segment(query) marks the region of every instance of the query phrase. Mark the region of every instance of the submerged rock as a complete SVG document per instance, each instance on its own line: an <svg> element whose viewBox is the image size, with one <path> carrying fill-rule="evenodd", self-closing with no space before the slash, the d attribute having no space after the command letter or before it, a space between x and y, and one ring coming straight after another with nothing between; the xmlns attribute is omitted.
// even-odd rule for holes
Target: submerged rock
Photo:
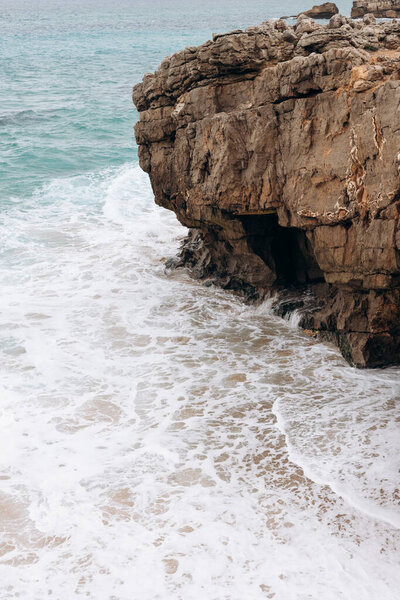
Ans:
<svg viewBox="0 0 400 600"><path fill-rule="evenodd" d="M276 293L297 296L296 307L303 306L302 326L337 342L347 360L358 366L379 366L400 362L400 109L400 23L355 22L337 14L326 27L304 16L291 28L282 21L266 22L257 27L218 36L197 48L191 47L165 59L154 74L149 74L133 89L133 99L141 115L135 129L141 167L149 174L157 203L173 211L190 232L178 262L191 266L195 275L240 292L255 300Z"/></svg>
<svg viewBox="0 0 400 600"><path fill-rule="evenodd" d="M369 14L373 15L380 18L395 18L400 16L400 0L377 0L373 1L369 0L354 0L351 12L351 17L355 18L359 18Z"/></svg>

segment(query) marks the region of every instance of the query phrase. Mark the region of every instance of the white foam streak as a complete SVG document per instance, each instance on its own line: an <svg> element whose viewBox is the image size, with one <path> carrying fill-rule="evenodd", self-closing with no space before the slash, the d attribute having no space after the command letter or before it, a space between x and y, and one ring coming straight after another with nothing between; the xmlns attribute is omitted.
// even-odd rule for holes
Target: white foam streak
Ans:
<svg viewBox="0 0 400 600"><path fill-rule="evenodd" d="M399 443L398 406L400 390L398 370L389 370L385 373L366 372L361 375L346 367L346 384L338 380L336 393L326 389L326 383L321 376L321 385L314 397L307 398L300 415L293 398L278 398L273 407L279 429L285 436L291 459L303 469L307 476L320 485L329 485L334 492L342 497L351 505L373 518L381 520L398 529L400 525L399 497L400 449ZM312 414L312 421L306 418Z"/></svg>
<svg viewBox="0 0 400 600"><path fill-rule="evenodd" d="M343 480L343 475L335 470L321 470L314 457L309 462L308 455L305 456L296 450L296 445L292 443L290 435L287 434L288 427L281 415L278 403L271 409L276 417L278 428L285 437L289 455L291 461L301 467L306 476L316 483L322 486L329 486L334 493L341 497L351 506L367 515L373 519L384 522L397 529L400 529L400 512L396 503L394 502L392 507L386 507L375 501L363 498L360 494L359 490L352 490L352 485L347 480L347 485L343 484L338 484L334 477L339 475L339 480ZM380 473L382 481L387 478ZM398 469L394 471L398 475ZM352 457L356 455L353 452Z"/></svg>
<svg viewBox="0 0 400 600"><path fill-rule="evenodd" d="M299 327L302 316L302 314L300 310L296 309L291 312L288 315L286 319L289 324L293 327L295 328Z"/></svg>

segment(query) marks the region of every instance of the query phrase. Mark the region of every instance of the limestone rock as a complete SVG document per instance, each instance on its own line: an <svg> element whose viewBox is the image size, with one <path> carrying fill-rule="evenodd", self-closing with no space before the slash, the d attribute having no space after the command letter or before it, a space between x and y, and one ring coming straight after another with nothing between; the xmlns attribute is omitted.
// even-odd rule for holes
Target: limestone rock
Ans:
<svg viewBox="0 0 400 600"><path fill-rule="evenodd" d="M395 18L400 16L400 0L354 0L351 12L351 17L356 18L360 18L367 14L371 14L380 18Z"/></svg>
<svg viewBox="0 0 400 600"><path fill-rule="evenodd" d="M314 19L330 19L331 17L339 12L338 8L335 3L331 2L327 2L320 5L315 5L309 10L305 12L306 15Z"/></svg>
<svg viewBox="0 0 400 600"><path fill-rule="evenodd" d="M331 17L339 12L338 8L335 3L331 2L325 2L324 4L318 5L313 6L310 10L304 12L305 16L315 19L330 19ZM286 16L281 19L286 19L291 17ZM298 17L299 15L293 17Z"/></svg>
<svg viewBox="0 0 400 600"><path fill-rule="evenodd" d="M214 39L196 48L188 48L164 60L156 72L147 76L133 89L133 98L141 117L135 128L141 167L149 173L157 204L172 210L191 231L176 263L190 266L194 274L257 300L276 293L281 299L281 314L295 306L303 306L302 326L337 342L345 357L356 366L377 366L400 363L400 23L356 22L337 15L335 23L315 27L308 17L299 19L293 28L280 21L266 22L246 30L214 35Z"/></svg>

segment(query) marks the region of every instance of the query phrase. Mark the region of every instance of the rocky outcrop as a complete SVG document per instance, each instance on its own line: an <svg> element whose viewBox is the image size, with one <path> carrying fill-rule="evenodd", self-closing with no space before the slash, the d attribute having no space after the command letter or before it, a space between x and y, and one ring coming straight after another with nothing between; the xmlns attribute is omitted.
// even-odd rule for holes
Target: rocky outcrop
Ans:
<svg viewBox="0 0 400 600"><path fill-rule="evenodd" d="M308 17L315 19L329 19L336 14L340 13L339 12L338 8L335 3L331 2L327 2L320 5L316 5L312 7L312 9L291 17L287 16L280 17L283 19L296 18L303 14Z"/></svg>
<svg viewBox="0 0 400 600"><path fill-rule="evenodd" d="M302 306L302 326L337 342L348 361L358 366L378 366L400 362L400 175L400 23L364 24L336 14L325 27L302 15L292 28L279 19L246 30L217 35L200 47L190 47L164 60L155 74L148 74L132 93L141 117L135 128L141 166L150 176L157 204L174 211L190 233L175 264L190 266L197 277L206 278L255 300L278 293L277 309L281 314Z"/></svg>
<svg viewBox="0 0 400 600"><path fill-rule="evenodd" d="M355 18L359 18L365 15L370 14L380 18L395 18L400 16L400 0L377 0L373 1L367 0L354 0L351 12L351 17Z"/></svg>

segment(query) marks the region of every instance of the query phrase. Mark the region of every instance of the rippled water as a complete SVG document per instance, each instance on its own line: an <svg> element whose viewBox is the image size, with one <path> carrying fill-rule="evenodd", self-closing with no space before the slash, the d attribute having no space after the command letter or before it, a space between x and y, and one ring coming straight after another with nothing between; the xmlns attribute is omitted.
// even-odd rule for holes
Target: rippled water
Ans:
<svg viewBox="0 0 400 600"><path fill-rule="evenodd" d="M138 167L131 129L136 116L130 100L130 87L174 49L210 38L210 32L252 24L284 12L297 12L301 3L248 2L246 6L232 0L214 4L117 2L27 4L0 0L1 68L4 86L0 88L1 195L0 306L0 599L89 598L96 600L259 600L398 600L400 586L399 431L400 370L354 371L333 347L310 340L291 323L272 316L268 304L250 308L228 293L201 285L183 271L165 272L164 261L175 252L185 232L172 215L154 206L148 180Z"/></svg>

